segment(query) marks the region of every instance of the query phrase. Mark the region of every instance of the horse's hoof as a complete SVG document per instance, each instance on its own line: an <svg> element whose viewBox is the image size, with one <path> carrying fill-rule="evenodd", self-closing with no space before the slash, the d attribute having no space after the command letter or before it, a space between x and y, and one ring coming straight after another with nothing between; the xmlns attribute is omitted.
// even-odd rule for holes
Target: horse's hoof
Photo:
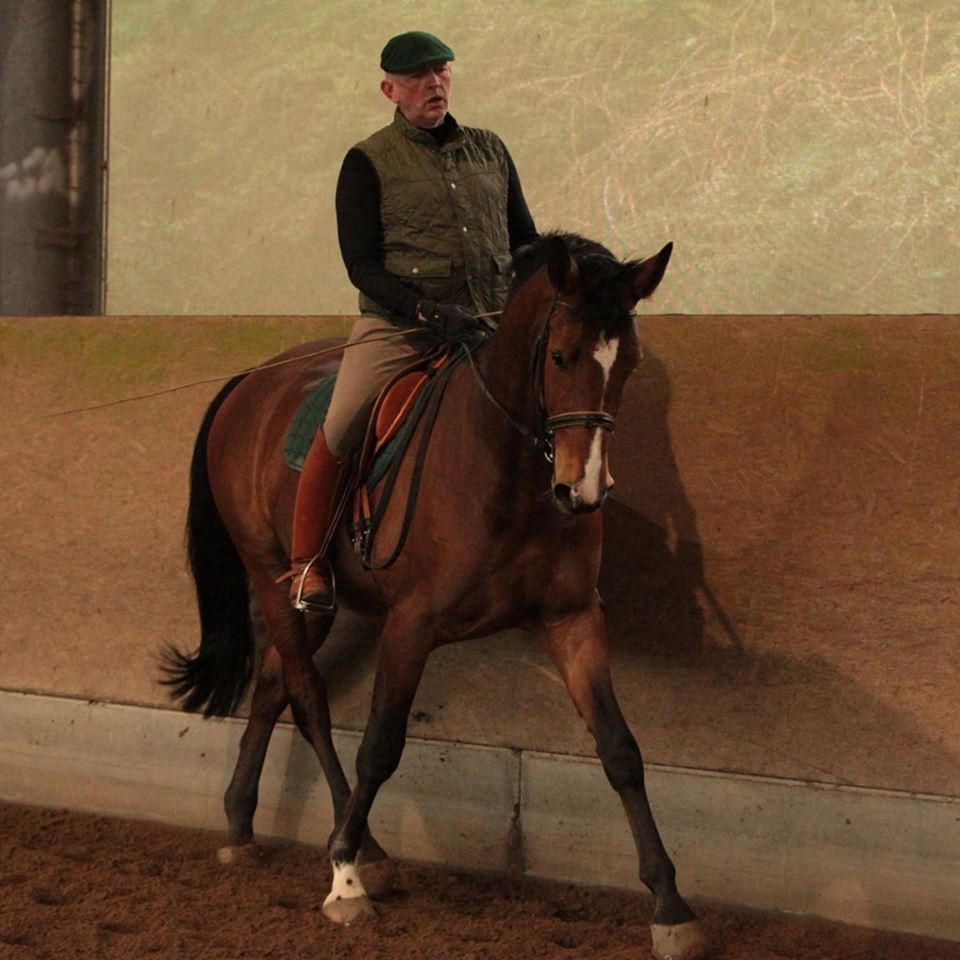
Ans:
<svg viewBox="0 0 960 960"><path fill-rule="evenodd" d="M217 852L217 858L218 862L224 865L232 865L243 862L248 862L259 857L259 851L254 843L244 844L245 845L234 846L226 845L220 848Z"/></svg>
<svg viewBox="0 0 960 960"><path fill-rule="evenodd" d="M371 902L367 896L361 896L347 899L336 898L325 902L322 909L325 916L333 922L347 926L356 923L368 922L377 919L377 914Z"/></svg>
<svg viewBox="0 0 960 960"><path fill-rule="evenodd" d="M370 862L361 860L358 865L358 871L362 885L368 896L373 899L383 898L393 890L396 877L396 869L392 859L384 857Z"/></svg>
<svg viewBox="0 0 960 960"><path fill-rule="evenodd" d="M675 925L651 924L652 952L655 960L698 960L706 954L709 944L698 921L693 920Z"/></svg>

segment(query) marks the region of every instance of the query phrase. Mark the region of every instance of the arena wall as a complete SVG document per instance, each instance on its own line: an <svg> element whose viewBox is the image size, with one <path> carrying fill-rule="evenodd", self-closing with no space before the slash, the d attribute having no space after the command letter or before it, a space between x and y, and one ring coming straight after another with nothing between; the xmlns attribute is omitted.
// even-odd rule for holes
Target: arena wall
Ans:
<svg viewBox="0 0 960 960"><path fill-rule="evenodd" d="M431 28L456 48L454 112L463 122L498 130L512 151L539 227L582 231L628 257L676 241L674 262L644 329L648 352L618 420L603 577L617 690L649 763L652 799L686 891L705 897L959 938L960 666L956 653L958 560L957 435L960 348L956 216L959 10L947 0L897 0L882 4L642 4L617 0L500 0L494 6L447 0L431 8L378 0L250 4L226 17L212 2L111 0L105 276L107 319L0 318L0 516L5 564L0 590L0 797L214 827L243 721L201 722L173 711L155 682L159 646L195 644L196 622L182 548L187 463L198 421L219 380L295 342L343 332L356 302L339 263L332 200L343 151L390 118L377 89L376 52L390 33ZM416 701L406 759L377 806L379 834L400 856L603 884L634 885L630 836L548 658L519 633L509 632L434 656ZM259 832L322 842L330 826L325 795L303 746L287 724L279 731L265 776ZM345 618L320 656L331 681L338 742L349 758L365 719L376 636L362 620ZM1 203L29 215L33 143L0 157ZM136 402L72 411L149 393Z"/></svg>
<svg viewBox="0 0 960 960"><path fill-rule="evenodd" d="M960 319L956 316L651 316L641 322L647 357L628 387L613 446L616 499L605 508L607 535L601 590L607 602L614 676L625 712L655 773L650 781L655 808L674 829L673 849L699 895L960 937L942 878L957 875L960 804L960 662L957 658L960 535L955 438L960 422ZM187 466L197 425L220 380L294 343L342 333L347 317L110 317L0 319L0 511L6 563L0 586L0 728L5 730L0 796L217 826L219 795L241 728L173 714L156 682L156 653L165 642L192 648L197 625L183 553ZM520 828L527 872L598 882L629 882L629 837L624 823L608 836L612 859L590 874L591 817L607 791L587 737L546 655L517 631L434 655L413 709L411 751L384 811L402 810L399 848L411 856L500 869ZM490 838L464 851L410 840L450 829L436 781L412 772L440 751L492 781ZM331 680L334 721L348 750L367 713L375 636L362 619L344 618L321 657ZM288 729L275 747L274 809L316 788L313 765ZM263 832L315 838L326 814L322 797L305 813L270 815ZM98 409L79 408L152 394ZM587 824L568 834L557 822Z"/></svg>

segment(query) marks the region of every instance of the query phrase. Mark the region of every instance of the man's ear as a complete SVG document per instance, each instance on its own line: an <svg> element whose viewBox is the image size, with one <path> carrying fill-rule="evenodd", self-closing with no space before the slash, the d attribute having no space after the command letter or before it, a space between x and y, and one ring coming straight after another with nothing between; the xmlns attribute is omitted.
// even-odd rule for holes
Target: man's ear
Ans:
<svg viewBox="0 0 960 960"><path fill-rule="evenodd" d="M397 101L394 83L390 79L385 77L380 84L381 91L387 99L396 104Z"/></svg>

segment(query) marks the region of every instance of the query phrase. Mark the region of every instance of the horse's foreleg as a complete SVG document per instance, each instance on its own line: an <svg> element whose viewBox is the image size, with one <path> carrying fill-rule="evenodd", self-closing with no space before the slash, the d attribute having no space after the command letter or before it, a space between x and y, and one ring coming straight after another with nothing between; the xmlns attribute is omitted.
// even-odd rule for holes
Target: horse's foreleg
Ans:
<svg viewBox="0 0 960 960"><path fill-rule="evenodd" d="M692 911L677 891L674 867L662 843L645 791L643 763L640 751L624 719L612 687L606 645L604 619L598 600L585 610L555 619L545 617L540 630L547 648L558 667L574 703L596 740L597 753L609 781L620 797L635 841L640 867L640 878L654 896L652 923L653 954L660 960L693 960L705 954L707 942Z"/></svg>
<svg viewBox="0 0 960 960"><path fill-rule="evenodd" d="M332 888L324 903L323 913L334 922L347 924L375 915L357 869L357 858L370 811L379 789L397 768L404 748L409 711L430 649L415 632L396 633L391 631L389 618L381 641L370 714L357 758L357 783L346 806L341 824L331 838L330 853L333 869Z"/></svg>

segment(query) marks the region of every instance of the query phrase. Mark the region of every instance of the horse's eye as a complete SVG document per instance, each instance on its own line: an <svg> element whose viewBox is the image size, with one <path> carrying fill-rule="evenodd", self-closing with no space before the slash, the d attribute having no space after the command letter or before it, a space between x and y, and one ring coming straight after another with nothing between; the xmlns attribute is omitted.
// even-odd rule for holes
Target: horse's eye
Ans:
<svg viewBox="0 0 960 960"><path fill-rule="evenodd" d="M559 350L554 350L551 354L551 358L553 362L558 368L563 369L567 366L567 360L563 352Z"/></svg>

